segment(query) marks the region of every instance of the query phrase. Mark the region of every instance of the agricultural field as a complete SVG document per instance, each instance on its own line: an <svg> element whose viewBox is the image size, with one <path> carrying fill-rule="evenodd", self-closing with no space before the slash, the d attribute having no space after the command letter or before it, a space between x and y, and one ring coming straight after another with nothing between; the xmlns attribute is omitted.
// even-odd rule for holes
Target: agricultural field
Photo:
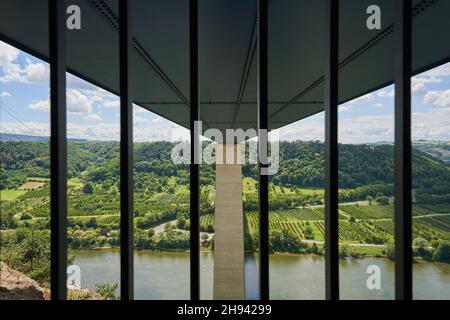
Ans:
<svg viewBox="0 0 450 320"><path fill-rule="evenodd" d="M314 142L299 142L283 143L282 150L284 161L278 175L271 178L269 184L269 221L271 250L285 252L300 253L311 252L321 254L316 248L323 246L325 229L323 196L322 144ZM170 151L173 144L169 142L135 144L134 189L134 205L135 245L140 248L182 250L189 247L190 210L189 167L184 165L174 165L170 159ZM72 143L68 165L68 243L71 248L93 248L118 245L120 218L120 176L118 152L119 144L111 142L96 142ZM372 156L360 163L355 160L369 156L365 145L344 146L345 163L359 163L359 166L344 166L342 184L339 190L339 242L369 252L380 252L392 242L394 225L393 188L392 176L385 175L385 165L391 157L391 146L370 147ZM48 145L21 143L4 144L11 156L5 157L2 163L1 217L2 229L12 229L32 226L40 230L49 230L50 190L48 166ZM418 166L425 175L416 181L413 211L413 237L425 239L429 247L437 250L438 245L450 240L450 207L446 191L450 175L447 165L436 161L425 153L416 153L420 157ZM242 194L244 213L246 250L258 250L258 183L254 168L243 165L243 177ZM209 235L207 242L213 241L214 227L215 175L213 166L202 166L200 184L200 231ZM213 244L207 243L203 249L211 250ZM429 185L438 187L431 191ZM316 246L315 251L310 248Z"/></svg>
<svg viewBox="0 0 450 320"><path fill-rule="evenodd" d="M339 238L341 243L376 245L386 244L393 239L393 205L380 205L340 204L339 209ZM69 184L68 205L69 227L79 226L82 228L91 227L115 230L119 228L119 200L117 191L113 189L107 190L99 189L91 194L83 192L81 183L73 179ZM157 192L150 195L142 192L134 192L135 224L143 230L148 230L179 218L181 213L189 221L189 192L182 187L174 189L174 193ZM322 244L324 240L324 205L314 205L309 207L285 208L270 211L269 218L270 232L287 230L298 239ZM49 211L49 186L45 185L29 190L2 190L2 212L15 212L21 223L33 223L33 220L48 219ZM422 237L430 240L437 239L450 240L450 206L442 205L415 205L413 209L414 229L414 237ZM249 236L256 237L258 233L258 211L245 211L245 230ZM200 216L200 228L202 232L214 233L214 220L213 209L210 210ZM215 195L211 187L202 187L201 192L201 202L208 205L212 208ZM278 197L280 201L287 201L291 198L295 198L299 191L284 190ZM254 179L244 179L244 184L248 184L246 198L257 199L256 194L249 192L254 186Z"/></svg>
<svg viewBox="0 0 450 320"><path fill-rule="evenodd" d="M393 239L393 207L389 205L387 206L371 205L346 205L340 206L339 219L339 238L342 243L358 244L379 245L386 244ZM312 240L322 243L324 239L324 224L323 207L316 208L300 208L284 210L271 211L269 214L269 226L270 230L290 230L298 237L303 240ZM420 206L420 215L414 215L413 231L415 236L420 236L428 240L437 239L448 240L450 235L450 207L439 206L441 213L437 214L435 208L428 208ZM245 215L247 228L248 232L255 235L258 233L258 212L247 212Z"/></svg>
<svg viewBox="0 0 450 320"><path fill-rule="evenodd" d="M44 186L45 184L45 182L30 181L23 184L23 185L18 188L18 190L32 190L40 188Z"/></svg>
<svg viewBox="0 0 450 320"><path fill-rule="evenodd" d="M15 200L20 196L26 193L26 191L22 190L0 190L0 197L1 201L11 201Z"/></svg>

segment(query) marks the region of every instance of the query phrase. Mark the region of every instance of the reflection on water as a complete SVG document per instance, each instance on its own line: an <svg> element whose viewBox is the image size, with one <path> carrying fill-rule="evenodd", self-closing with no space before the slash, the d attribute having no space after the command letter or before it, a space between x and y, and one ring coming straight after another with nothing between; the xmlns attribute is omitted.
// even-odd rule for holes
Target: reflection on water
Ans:
<svg viewBox="0 0 450 320"><path fill-rule="evenodd" d="M189 299L189 253L173 252L167 252L135 251L135 299ZM324 299L324 261L322 257L312 256L284 255L270 255L270 279L271 299ZM394 263L386 259L367 258L367 259L340 260L341 299L394 299ZM101 251L70 251L76 258L74 263L80 266L82 274L82 287L93 288L96 283L119 283L119 250L103 250ZM414 298L419 299L450 299L450 264L424 263L414 263ZM245 259L246 271L246 293L247 299L258 299L258 256L253 254L247 254ZM201 253L201 299L212 299L213 277L213 255L209 253ZM368 265L377 265L381 271L381 290L368 290L366 284L368 274L366 274Z"/></svg>

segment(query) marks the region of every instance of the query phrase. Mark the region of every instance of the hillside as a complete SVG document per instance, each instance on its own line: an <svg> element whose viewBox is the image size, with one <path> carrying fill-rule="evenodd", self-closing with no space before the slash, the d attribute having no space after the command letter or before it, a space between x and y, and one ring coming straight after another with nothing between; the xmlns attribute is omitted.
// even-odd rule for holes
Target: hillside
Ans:
<svg viewBox="0 0 450 320"><path fill-rule="evenodd" d="M339 179L340 188L356 188L364 185L393 184L393 145L340 145L339 172ZM308 141L280 142L280 171L270 179L276 185L291 187L324 187L324 145L320 142ZM76 177L93 183L108 181L111 185L119 180L119 142L79 142L69 141L68 146L68 178ZM47 143L23 141L4 141L1 145L1 189L14 188L23 183L30 177L49 178L49 149ZM176 176L178 184L188 184L188 165L175 165L171 162L170 155L174 142L135 143L134 159L137 178L137 186L141 184L140 178L153 180ZM450 188L450 168L448 164L423 151L413 149L413 158L414 188L421 190L432 188L433 194L446 194ZM201 165L201 177L203 185L214 184L214 166ZM244 176L257 178L256 165L245 165L243 169Z"/></svg>
<svg viewBox="0 0 450 320"><path fill-rule="evenodd" d="M50 207L49 162L48 142L4 141L1 145L1 211L0 230L4 230L0 255L10 266L40 282L48 282L49 226ZM365 255L390 256L394 230L393 183L393 146L388 144L372 145L340 145L339 238L351 256ZM269 197L270 251L321 254L325 233L324 224L323 185L324 145L320 142L293 141L280 143L280 169L277 175L270 177ZM136 143L134 147L134 243L137 248L159 250L188 250L190 222L189 195L189 165L173 165L170 156L174 143L170 142ZM77 142L69 141L68 149L68 248L73 249L115 247L119 245L120 204L119 189L119 142ZM430 260L449 262L446 253L450 247L450 169L449 164L414 148L413 237L424 249L416 252L415 256ZM214 165L201 165L200 213L201 249L209 251L214 249L214 208L216 196ZM245 248L250 252L258 249L258 188L256 164L243 166L243 205L245 216ZM37 259L30 263L29 255Z"/></svg>
<svg viewBox="0 0 450 320"><path fill-rule="evenodd" d="M450 162L450 142L440 141L432 141L421 140L417 141L413 141L413 147L417 148L419 150L429 154L438 159L446 162Z"/></svg>

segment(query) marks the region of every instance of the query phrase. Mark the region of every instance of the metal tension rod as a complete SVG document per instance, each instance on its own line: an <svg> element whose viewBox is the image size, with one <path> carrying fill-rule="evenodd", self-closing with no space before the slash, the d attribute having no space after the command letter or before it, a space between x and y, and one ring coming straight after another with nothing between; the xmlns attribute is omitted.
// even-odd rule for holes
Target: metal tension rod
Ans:
<svg viewBox="0 0 450 320"><path fill-rule="evenodd" d="M51 215L51 300L67 300L67 226L67 158L66 115L66 47L65 35L66 25L66 9L64 1L54 0L48 0L49 18L49 46L50 78L50 107L51 111L50 122L51 131L50 142L50 155L51 195L51 203L50 205Z"/></svg>
<svg viewBox="0 0 450 320"><path fill-rule="evenodd" d="M120 260L120 282L121 300L133 300L134 294L134 271L133 250L134 246L133 235L133 140L132 99L130 79L131 70L132 36L132 28L131 17L132 1L119 0L119 45L120 67L120 124L121 128L120 147L120 197L121 201L120 234L120 251L121 255Z"/></svg>
<svg viewBox="0 0 450 320"><path fill-rule="evenodd" d="M190 296L191 300L199 300L200 296L200 241L199 236L200 230L199 225L200 205L199 165L197 159L199 159L200 136L201 132L197 132L197 128L194 123L200 120L199 90L198 67L198 0L190 0L189 15L190 26L189 30L190 44L190 128L191 150L190 179Z"/></svg>
<svg viewBox="0 0 450 320"><path fill-rule="evenodd" d="M395 296L397 300L412 300L412 219L411 188L411 102L412 36L412 7L411 0L396 0L394 29L395 35L395 146L395 249Z"/></svg>
<svg viewBox="0 0 450 320"><path fill-rule="evenodd" d="M268 0L258 0L258 14L257 33L258 75L258 131L259 136L258 143L259 143L258 150L268 150L268 54ZM259 261L260 267L259 272L260 300L269 300L269 228L268 177L267 173L263 175L263 170L267 168L267 157L260 152L258 157L259 173L259 249L260 256Z"/></svg>
<svg viewBox="0 0 450 320"><path fill-rule="evenodd" d="M338 49L339 41L338 36L339 16L338 18L339 6L339 0L326 0L326 41L325 84L324 103L325 115L325 262L326 300L339 300L339 266L338 262L339 256L338 229Z"/></svg>

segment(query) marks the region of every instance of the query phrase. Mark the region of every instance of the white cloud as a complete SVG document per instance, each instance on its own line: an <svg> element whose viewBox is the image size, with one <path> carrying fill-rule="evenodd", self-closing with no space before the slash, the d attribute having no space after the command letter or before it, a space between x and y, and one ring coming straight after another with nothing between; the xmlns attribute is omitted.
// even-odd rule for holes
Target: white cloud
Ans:
<svg viewBox="0 0 450 320"><path fill-rule="evenodd" d="M280 140L286 140L290 141L297 140L316 140L323 141L325 132L323 113L322 112L311 117L296 122L273 131L268 135L277 135Z"/></svg>
<svg viewBox="0 0 450 320"><path fill-rule="evenodd" d="M21 134L41 136L49 136L50 132L50 126L48 122L26 122L25 124L16 122L0 122L0 132L4 133L17 134Z"/></svg>
<svg viewBox="0 0 450 320"><path fill-rule="evenodd" d="M120 106L120 101L119 99L116 99L112 100L108 100L103 102L102 105L103 107L108 108L119 108Z"/></svg>
<svg viewBox="0 0 450 320"><path fill-rule="evenodd" d="M133 104L133 113L138 114L149 114L147 113L152 112L146 109L135 104Z"/></svg>
<svg viewBox="0 0 450 320"><path fill-rule="evenodd" d="M27 59L26 64L22 72L24 76L25 80L25 82L31 83L40 82L44 82L49 81L49 73L50 71L48 65L43 63L33 63L31 60Z"/></svg>
<svg viewBox="0 0 450 320"><path fill-rule="evenodd" d="M102 121L102 119L99 114L93 113L89 114L84 118L89 121L94 121L98 122Z"/></svg>
<svg viewBox="0 0 450 320"><path fill-rule="evenodd" d="M189 131L185 128L179 125L160 117L149 120L147 125L143 126L136 125L136 123L134 120L134 141L138 142L147 141L188 141L190 136Z"/></svg>
<svg viewBox="0 0 450 320"><path fill-rule="evenodd" d="M421 82L415 82L413 81L411 85L411 94L414 95L418 95L423 93L427 90L426 89L425 83Z"/></svg>
<svg viewBox="0 0 450 320"><path fill-rule="evenodd" d="M188 141L190 136L189 130L176 124L162 118L156 118L151 120L147 120L147 125L143 126L134 126L134 141L138 142L149 141ZM75 138L104 141L110 140L119 141L120 137L120 126L119 122L111 124L100 122L93 124L77 124L68 122L67 127L67 136L70 138ZM25 125L23 123L11 122L9 123L1 122L1 132L19 134L27 134L43 136L49 136L50 132L50 126L48 122L26 122ZM84 117L95 121L97 114L92 113Z"/></svg>
<svg viewBox="0 0 450 320"><path fill-rule="evenodd" d="M345 106L340 106L338 110L340 112L345 112L349 110L349 107Z"/></svg>
<svg viewBox="0 0 450 320"><path fill-rule="evenodd" d="M74 89L68 89L66 94L67 96L67 105L68 111L69 113L78 114L86 114L91 112L92 110L92 102L83 94L79 91Z"/></svg>
<svg viewBox="0 0 450 320"><path fill-rule="evenodd" d="M368 143L382 141L393 141L394 135L394 118L392 114L388 115L366 115L350 119L344 119L339 122L339 142L344 143Z"/></svg>
<svg viewBox="0 0 450 320"><path fill-rule="evenodd" d="M421 94L425 93L427 89L426 85L432 83L441 83L442 81L443 80L435 76L430 76L430 77L422 75L414 77L411 80L411 94L415 96L421 95Z"/></svg>
<svg viewBox="0 0 450 320"><path fill-rule="evenodd" d="M339 143L370 143L384 141L394 141L394 133L395 127L393 114L387 114L385 115L366 115L357 117L343 118L339 118ZM443 108L432 109L422 112L412 113L412 138L415 140L421 139L430 140L450 140L450 104ZM281 140L324 140L324 123L323 119L313 115L313 117L305 119L276 130ZM435 102L443 103L440 96Z"/></svg>
<svg viewBox="0 0 450 320"><path fill-rule="evenodd" d="M354 104L363 102L372 101L374 97L374 95L372 93L368 93L370 94L367 94L352 100L347 103Z"/></svg>
<svg viewBox="0 0 450 320"><path fill-rule="evenodd" d="M9 79L13 79L19 76L21 69L19 65L15 63L19 55L20 51L17 49L5 43L0 41L0 65L1 71L5 74L0 78L0 82L5 82Z"/></svg>
<svg viewBox="0 0 450 320"><path fill-rule="evenodd" d="M66 93L67 105L67 110L69 114L87 114L91 113L92 109L92 102L83 94L79 91L74 89L67 89ZM34 101L29 105L28 109L35 110L45 112L49 112L50 108L50 103L49 98L45 100L40 100Z"/></svg>
<svg viewBox="0 0 450 320"><path fill-rule="evenodd" d="M387 115L367 115L358 117L339 119L339 143L367 143L394 140L394 114ZM412 114L412 132L414 140L422 139L433 140L450 140L450 107L446 107ZM138 142L147 141L189 141L189 130L162 118L156 118L148 121L146 126L134 125L134 141ZM281 140L324 140L324 124L323 113L322 113L275 130ZM68 123L68 137L92 140L119 140L120 134L120 128L119 123L109 124L99 122L94 125ZM45 136L49 136L49 123L27 122L25 127L22 123L1 123L1 131L6 133L29 134Z"/></svg>
<svg viewBox="0 0 450 320"><path fill-rule="evenodd" d="M448 63L432 69L421 74L420 76L427 77L445 77L450 76L450 63Z"/></svg>
<svg viewBox="0 0 450 320"><path fill-rule="evenodd" d="M446 108L434 109L423 112L412 113L412 139L415 140L423 139L428 140L450 140L450 108L448 107Z"/></svg>
<svg viewBox="0 0 450 320"><path fill-rule="evenodd" d="M384 104L382 103L378 103L371 105L375 108L380 108L384 107Z"/></svg>
<svg viewBox="0 0 450 320"><path fill-rule="evenodd" d="M440 107L446 107L450 106L450 89L443 91L428 91L424 98L424 103L427 104L431 104Z"/></svg>
<svg viewBox="0 0 450 320"><path fill-rule="evenodd" d="M67 134L69 138L78 138L90 140L103 140L101 141L113 140L118 141L120 138L120 127L119 123L110 124L100 123L93 125L68 123L67 128Z"/></svg>
<svg viewBox="0 0 450 320"><path fill-rule="evenodd" d="M9 92L5 91L1 92L0 93L0 97L11 97L11 94Z"/></svg>
<svg viewBox="0 0 450 320"><path fill-rule="evenodd" d="M433 76L419 75L412 78L412 83L441 83L442 81L443 80L435 76Z"/></svg>
<svg viewBox="0 0 450 320"><path fill-rule="evenodd" d="M436 69L434 69L429 72L424 73L414 77L411 80L411 91L412 95L417 96L425 93L427 89L427 84L442 83L442 79L438 76L447 73L443 71L446 69L439 67L435 70L440 69L440 72L432 71ZM391 87L391 88L387 89L387 88L381 90L377 92L377 96L383 98L388 98L395 97L395 89Z"/></svg>
<svg viewBox="0 0 450 320"><path fill-rule="evenodd" d="M378 96L381 97L393 97L395 96L395 92L394 89L389 89L391 90L382 90L377 93Z"/></svg>
<svg viewBox="0 0 450 320"><path fill-rule="evenodd" d="M134 115L133 117L133 121L134 125L139 125L144 123L148 121L147 119L143 117L138 115Z"/></svg>
<svg viewBox="0 0 450 320"><path fill-rule="evenodd" d="M45 100L36 100L31 103L28 107L29 109L44 112L49 112L50 108L50 103L49 99Z"/></svg>
<svg viewBox="0 0 450 320"><path fill-rule="evenodd" d="M19 50L5 43L0 41L0 69L3 74L0 78L0 82L15 82L30 83L45 82L49 81L49 65L41 62L33 63L28 57L22 67L18 60L20 54Z"/></svg>

